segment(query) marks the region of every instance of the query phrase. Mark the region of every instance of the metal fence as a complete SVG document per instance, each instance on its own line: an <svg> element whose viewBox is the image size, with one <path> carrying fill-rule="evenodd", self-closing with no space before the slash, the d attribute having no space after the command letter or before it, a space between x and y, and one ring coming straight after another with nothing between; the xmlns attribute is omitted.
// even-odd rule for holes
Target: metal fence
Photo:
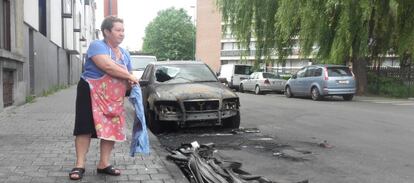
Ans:
<svg viewBox="0 0 414 183"><path fill-rule="evenodd" d="M398 67L368 67L368 72L375 74L378 76L393 78L403 81L404 83L411 84L412 86L414 79L414 68L403 68L405 69Z"/></svg>
<svg viewBox="0 0 414 183"><path fill-rule="evenodd" d="M382 94L381 91L387 90L389 91L393 90L397 93L400 93L396 96L403 97L414 97L414 66L410 67L403 68L399 67L367 67L367 71L372 77L368 82L368 83L375 86L370 89L373 89L373 93ZM384 79L379 79L384 78L392 79L393 84L391 84L384 82ZM402 83L399 85L397 84Z"/></svg>

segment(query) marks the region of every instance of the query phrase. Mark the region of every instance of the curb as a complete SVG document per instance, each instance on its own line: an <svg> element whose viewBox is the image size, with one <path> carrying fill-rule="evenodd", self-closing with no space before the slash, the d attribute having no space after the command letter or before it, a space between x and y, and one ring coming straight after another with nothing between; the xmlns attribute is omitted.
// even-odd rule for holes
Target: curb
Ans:
<svg viewBox="0 0 414 183"><path fill-rule="evenodd" d="M166 170L167 169L174 180L180 183L189 183L188 179L185 176L176 164L166 159L166 158L169 153L164 149L156 136L148 129L150 141L152 142L152 147L157 154L159 155L160 159L165 166Z"/></svg>
<svg viewBox="0 0 414 183"><path fill-rule="evenodd" d="M166 159L166 158L169 153L162 146L160 142L156 136L148 129L147 132L148 132L148 136L150 143L150 145L154 152L149 152L151 153L155 153L159 158L162 163L171 176L173 180L178 183L189 183L188 179L187 179L178 166L174 163ZM132 106L129 102L130 101L126 101L127 105L126 104L127 116L129 116L131 120L135 117L133 117L133 112L128 112L131 111L129 110L134 111L133 107Z"/></svg>

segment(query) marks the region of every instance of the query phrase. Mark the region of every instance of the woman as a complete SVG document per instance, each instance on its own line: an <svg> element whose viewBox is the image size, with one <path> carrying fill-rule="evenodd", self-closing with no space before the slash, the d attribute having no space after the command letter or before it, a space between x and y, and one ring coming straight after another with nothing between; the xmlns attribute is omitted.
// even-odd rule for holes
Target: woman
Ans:
<svg viewBox="0 0 414 183"><path fill-rule="evenodd" d="M75 166L69 174L70 180L78 180L82 178L85 171L85 160L90 144L92 138L100 138L100 160L97 166L97 173L112 175L116 176L120 174L120 170L113 167L110 163L110 156L116 140L120 142L126 140L124 131L125 117L125 113L123 107L123 99L128 84L132 85L138 83L138 79L129 72L131 69L129 53L118 46L124 40L124 31L123 20L113 16L109 16L104 19L101 25L101 29L104 39L93 41L89 46L87 53L87 59L85 63L85 69L81 76L77 89L75 126L74 128L76 155L76 162Z"/></svg>

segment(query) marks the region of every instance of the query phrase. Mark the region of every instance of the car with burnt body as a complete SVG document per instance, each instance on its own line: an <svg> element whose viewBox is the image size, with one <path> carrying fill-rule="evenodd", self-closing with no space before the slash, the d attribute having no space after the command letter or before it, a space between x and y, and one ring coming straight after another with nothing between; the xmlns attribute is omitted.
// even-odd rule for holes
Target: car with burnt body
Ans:
<svg viewBox="0 0 414 183"><path fill-rule="evenodd" d="M182 127L206 125L221 125L226 128L238 128L240 124L239 97L230 89L221 83L209 66L202 62L192 61L162 61L148 64L141 78L140 83L142 89L143 101L147 120L147 124L152 132L156 134L163 132L171 124L177 127Z"/></svg>

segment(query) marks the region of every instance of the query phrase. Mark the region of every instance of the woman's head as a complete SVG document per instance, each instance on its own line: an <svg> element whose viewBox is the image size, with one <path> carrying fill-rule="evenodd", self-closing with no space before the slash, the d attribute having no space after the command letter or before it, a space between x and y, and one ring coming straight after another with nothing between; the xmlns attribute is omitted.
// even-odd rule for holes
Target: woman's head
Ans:
<svg viewBox="0 0 414 183"><path fill-rule="evenodd" d="M119 44L123 41L124 37L124 31L123 20L114 16L107 16L103 21L101 25L101 30L105 40L109 41L113 44Z"/></svg>

